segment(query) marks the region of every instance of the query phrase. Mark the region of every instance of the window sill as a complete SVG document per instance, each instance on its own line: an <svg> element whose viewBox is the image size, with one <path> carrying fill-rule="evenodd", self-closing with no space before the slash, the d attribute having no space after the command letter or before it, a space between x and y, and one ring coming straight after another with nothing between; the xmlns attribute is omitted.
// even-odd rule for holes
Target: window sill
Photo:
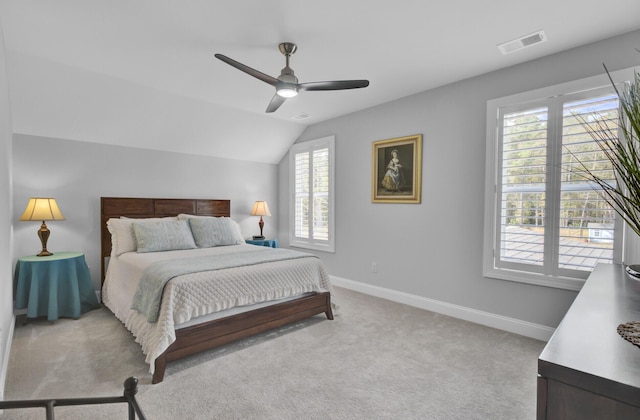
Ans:
<svg viewBox="0 0 640 420"><path fill-rule="evenodd" d="M490 269L483 272L483 277L529 284L547 287L567 290L580 291L585 281L584 279L580 279L558 276L552 276L505 269Z"/></svg>
<svg viewBox="0 0 640 420"><path fill-rule="evenodd" d="M326 252L331 253L335 253L334 247L320 244L308 243L296 241L291 241L290 245L288 246L295 248L299 248L312 250Z"/></svg>

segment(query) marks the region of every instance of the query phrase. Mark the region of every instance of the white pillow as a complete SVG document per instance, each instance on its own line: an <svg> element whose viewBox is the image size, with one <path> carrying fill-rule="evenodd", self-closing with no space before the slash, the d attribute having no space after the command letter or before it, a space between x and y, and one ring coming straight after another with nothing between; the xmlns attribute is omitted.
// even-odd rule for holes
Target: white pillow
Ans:
<svg viewBox="0 0 640 420"><path fill-rule="evenodd" d="M137 249L137 243L132 224L133 222L142 223L163 220L177 220L177 217L156 218L136 219L124 217L119 218L112 218L107 221L107 227L111 235L111 239L112 247L111 256L118 256L126 252L135 252Z"/></svg>
<svg viewBox="0 0 640 420"><path fill-rule="evenodd" d="M197 246L201 248L208 247L232 245L236 245L245 243L239 226L235 221L227 217L192 217L188 218L190 227Z"/></svg>
<svg viewBox="0 0 640 420"><path fill-rule="evenodd" d="M214 218L214 216L206 216L200 215L188 214L180 213L182 214L178 214L177 219L180 220L188 220L192 218Z"/></svg>
<svg viewBox="0 0 640 420"><path fill-rule="evenodd" d="M188 222L184 220L162 220L151 222L133 222L133 229L136 239L138 253L155 252L175 250L192 249L196 247Z"/></svg>

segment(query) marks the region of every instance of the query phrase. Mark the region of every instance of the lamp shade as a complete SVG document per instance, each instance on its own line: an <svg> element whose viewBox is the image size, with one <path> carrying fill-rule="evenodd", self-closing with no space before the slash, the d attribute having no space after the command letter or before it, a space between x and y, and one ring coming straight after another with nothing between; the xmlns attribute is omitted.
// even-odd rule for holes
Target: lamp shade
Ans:
<svg viewBox="0 0 640 420"><path fill-rule="evenodd" d="M65 220L65 219L56 202L55 198L30 198L26 208L19 220L22 221L40 221L61 220Z"/></svg>
<svg viewBox="0 0 640 420"><path fill-rule="evenodd" d="M250 215L253 216L271 216L271 214L268 205L266 201L256 201L251 211Z"/></svg>

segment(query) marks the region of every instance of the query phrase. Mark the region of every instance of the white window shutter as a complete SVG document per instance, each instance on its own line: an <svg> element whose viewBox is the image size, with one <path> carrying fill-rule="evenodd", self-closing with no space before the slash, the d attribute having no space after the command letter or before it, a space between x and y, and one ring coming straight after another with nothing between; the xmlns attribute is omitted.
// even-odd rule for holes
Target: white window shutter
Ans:
<svg viewBox="0 0 640 420"><path fill-rule="evenodd" d="M572 281L584 279L596 264L620 262L622 255L622 224L612 207L603 199L598 185L585 180L583 165L615 184L615 177L610 163L583 123L593 120L605 121L615 133L618 121L618 98L610 87L552 95L538 99L526 98L519 101L509 96L502 105L499 98L488 103L488 171L494 175L494 182L487 181L487 209L489 213L484 235L491 235L485 242L484 272L486 276L575 289L581 284Z"/></svg>
<svg viewBox="0 0 640 420"><path fill-rule="evenodd" d="M334 166L334 136L296 144L291 147L290 158L292 171L291 186L292 193L291 230L290 241L292 246L334 252L334 210L333 206Z"/></svg>

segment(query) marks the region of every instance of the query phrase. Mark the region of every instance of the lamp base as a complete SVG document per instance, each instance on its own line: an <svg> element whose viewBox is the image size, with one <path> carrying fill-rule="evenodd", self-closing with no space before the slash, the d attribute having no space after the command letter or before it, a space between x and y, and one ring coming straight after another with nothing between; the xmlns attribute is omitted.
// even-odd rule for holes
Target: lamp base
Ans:
<svg viewBox="0 0 640 420"><path fill-rule="evenodd" d="M255 235L251 238L254 240L264 240L265 238L264 236L260 235Z"/></svg>
<svg viewBox="0 0 640 420"><path fill-rule="evenodd" d="M50 235L50 232L46 225L46 224L43 220L41 227L38 231L38 235L41 241L42 246L42 250L41 251L37 256L41 257L45 256L49 256L53 255L52 253L47 250L47 241Z"/></svg>

